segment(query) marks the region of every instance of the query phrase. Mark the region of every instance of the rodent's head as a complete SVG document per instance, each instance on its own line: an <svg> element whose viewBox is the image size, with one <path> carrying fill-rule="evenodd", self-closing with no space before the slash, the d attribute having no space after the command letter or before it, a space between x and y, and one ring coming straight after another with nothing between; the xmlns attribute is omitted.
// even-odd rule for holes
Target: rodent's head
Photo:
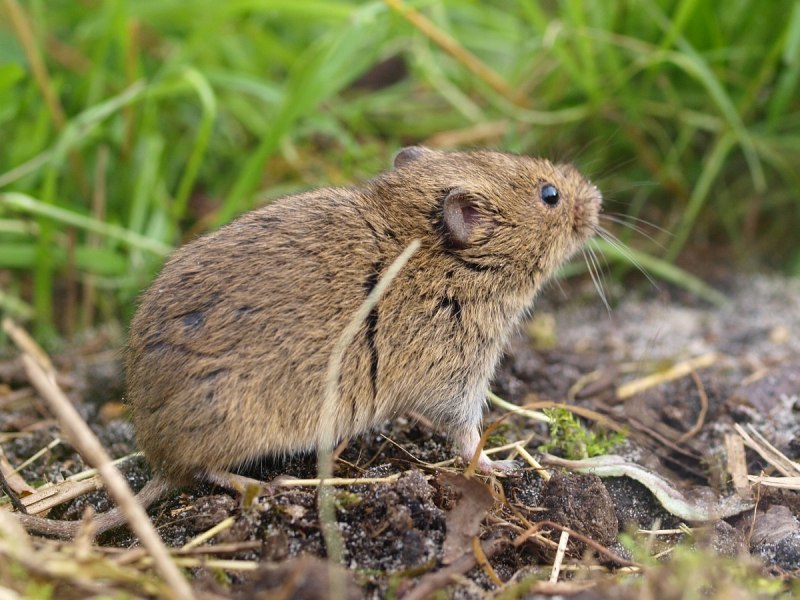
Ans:
<svg viewBox="0 0 800 600"><path fill-rule="evenodd" d="M595 233L602 200L599 190L569 164L554 164L545 159L494 152L441 152L419 147L410 147L400 151L395 159L395 171L419 197L434 198L434 207L429 208L428 219L446 251L479 270L508 270L528 276L539 282L547 278Z"/></svg>

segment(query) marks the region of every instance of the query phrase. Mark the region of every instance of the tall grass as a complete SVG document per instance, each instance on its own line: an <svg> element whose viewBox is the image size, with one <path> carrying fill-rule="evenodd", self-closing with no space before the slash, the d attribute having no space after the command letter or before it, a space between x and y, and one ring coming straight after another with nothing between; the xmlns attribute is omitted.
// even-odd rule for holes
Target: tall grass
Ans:
<svg viewBox="0 0 800 600"><path fill-rule="evenodd" d="M333 1L89 0L71 3L0 1L0 311L34 320L40 337L130 315L136 294L151 278L173 246L273 197L308 187L363 179L383 169L400 144L425 142L448 146L486 146L571 160L594 177L607 196L607 210L651 221L672 233L652 232L660 247L629 230L616 233L648 255L651 272L680 280L670 262L689 269L699 252L715 245L733 249L732 256L800 272L797 238L800 227L800 3L786 0L715 3L700 0L554 1ZM375 89L352 85L375 64L398 54L404 59L408 73ZM611 262L627 260L608 249Z"/></svg>

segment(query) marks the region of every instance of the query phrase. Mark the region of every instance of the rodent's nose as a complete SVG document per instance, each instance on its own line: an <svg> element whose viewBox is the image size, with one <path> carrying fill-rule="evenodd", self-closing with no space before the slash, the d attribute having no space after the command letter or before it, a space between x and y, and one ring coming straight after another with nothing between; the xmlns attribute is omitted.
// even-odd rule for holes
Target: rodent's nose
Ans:
<svg viewBox="0 0 800 600"><path fill-rule="evenodd" d="M599 212L601 204L601 197L596 188L592 187L592 193L576 197L572 207L572 219L573 231L578 235L587 237L593 234L599 219Z"/></svg>

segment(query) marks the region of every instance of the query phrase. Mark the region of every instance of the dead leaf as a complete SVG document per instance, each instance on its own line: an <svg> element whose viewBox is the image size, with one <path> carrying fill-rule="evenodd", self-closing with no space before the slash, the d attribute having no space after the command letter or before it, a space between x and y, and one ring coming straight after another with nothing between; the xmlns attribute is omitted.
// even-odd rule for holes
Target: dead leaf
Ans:
<svg viewBox="0 0 800 600"><path fill-rule="evenodd" d="M759 512L756 516L750 541L752 545L775 544L794 534L800 529L800 525L788 507L779 505L773 505L765 512Z"/></svg>
<svg viewBox="0 0 800 600"><path fill-rule="evenodd" d="M436 477L437 484L442 487L448 488L448 493L456 498L455 505L446 513L446 536L443 549L443 564L449 564L464 554L470 547L471 541L474 536L478 535L480 526L489 509L493 505L494 499L490 489L487 485L473 478L467 478L463 475L442 472Z"/></svg>

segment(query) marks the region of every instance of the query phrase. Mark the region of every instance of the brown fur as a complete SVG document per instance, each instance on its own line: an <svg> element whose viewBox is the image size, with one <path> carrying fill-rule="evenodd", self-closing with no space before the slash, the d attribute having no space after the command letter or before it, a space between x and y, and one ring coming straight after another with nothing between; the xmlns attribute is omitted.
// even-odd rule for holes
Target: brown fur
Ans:
<svg viewBox="0 0 800 600"><path fill-rule="evenodd" d="M391 285L344 356L335 429L340 437L357 434L410 409L422 413L449 432L467 458L475 450L486 390L508 338L532 304L537 291L561 263L593 234L601 201L599 192L571 166L552 164L546 160L491 152L447 153L413 147L398 154L396 168L357 188L328 188L286 198L246 214L230 224L177 250L143 298L131 325L127 367L128 396L139 443L150 463L172 482L180 482L269 454L280 455L317 447L326 368L337 337L386 268L414 238L422 245ZM549 183L559 188L561 203L551 208L540 199L540 186Z"/></svg>

